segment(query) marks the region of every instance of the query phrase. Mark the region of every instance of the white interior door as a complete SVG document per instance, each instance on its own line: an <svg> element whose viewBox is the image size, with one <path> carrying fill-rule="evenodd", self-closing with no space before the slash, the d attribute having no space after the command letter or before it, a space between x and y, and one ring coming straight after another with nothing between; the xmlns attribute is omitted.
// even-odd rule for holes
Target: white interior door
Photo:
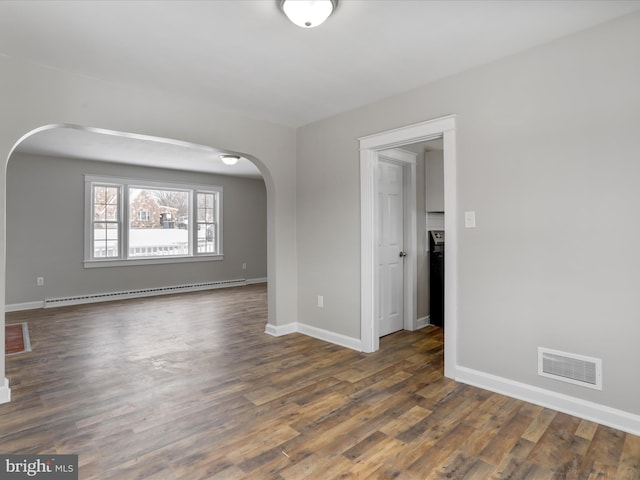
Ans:
<svg viewBox="0 0 640 480"><path fill-rule="evenodd" d="M378 254L377 291L377 315L380 337L404 328L404 189L403 166L399 164L380 159L378 170L378 208L377 235Z"/></svg>

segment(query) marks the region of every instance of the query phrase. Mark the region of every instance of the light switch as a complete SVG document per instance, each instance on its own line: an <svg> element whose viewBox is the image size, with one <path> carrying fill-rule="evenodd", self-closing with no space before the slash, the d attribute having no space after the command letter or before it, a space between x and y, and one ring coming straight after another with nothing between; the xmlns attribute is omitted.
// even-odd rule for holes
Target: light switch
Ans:
<svg viewBox="0 0 640 480"><path fill-rule="evenodd" d="M476 224L475 213L474 211L468 211L464 213L465 228L476 228Z"/></svg>

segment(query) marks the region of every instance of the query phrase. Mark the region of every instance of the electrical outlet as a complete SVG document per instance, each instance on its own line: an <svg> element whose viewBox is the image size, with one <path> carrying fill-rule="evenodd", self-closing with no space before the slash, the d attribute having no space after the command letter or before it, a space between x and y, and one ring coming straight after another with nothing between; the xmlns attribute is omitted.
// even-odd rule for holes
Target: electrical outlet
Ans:
<svg viewBox="0 0 640 480"><path fill-rule="evenodd" d="M43 286L44 284L44 277L38 277L37 276L36 281L37 286Z"/></svg>
<svg viewBox="0 0 640 480"><path fill-rule="evenodd" d="M242 263L242 270L246 270L247 266L247 265L246 263Z"/></svg>
<svg viewBox="0 0 640 480"><path fill-rule="evenodd" d="M318 294L317 300L317 304L318 308L323 308L324 306L324 300L323 296L319 295Z"/></svg>

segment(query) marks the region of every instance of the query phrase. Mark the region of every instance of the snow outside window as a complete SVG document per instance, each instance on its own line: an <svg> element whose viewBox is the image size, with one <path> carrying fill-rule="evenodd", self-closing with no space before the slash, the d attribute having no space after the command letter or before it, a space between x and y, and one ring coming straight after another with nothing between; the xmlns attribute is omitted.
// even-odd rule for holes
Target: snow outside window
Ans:
<svg viewBox="0 0 640 480"><path fill-rule="evenodd" d="M89 176L85 176L85 187L87 202L87 210L92 214L87 216L85 228L85 267L222 259L222 220L221 216L222 187L210 186L177 185Z"/></svg>

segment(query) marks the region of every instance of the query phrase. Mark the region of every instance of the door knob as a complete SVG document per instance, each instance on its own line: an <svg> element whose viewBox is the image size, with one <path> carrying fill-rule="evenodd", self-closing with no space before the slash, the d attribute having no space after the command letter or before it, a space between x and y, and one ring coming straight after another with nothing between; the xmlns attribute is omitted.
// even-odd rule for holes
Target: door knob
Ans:
<svg viewBox="0 0 640 480"><path fill-rule="evenodd" d="M401 257L406 257L407 255L408 254L404 251L401 251L399 255Z"/></svg>

